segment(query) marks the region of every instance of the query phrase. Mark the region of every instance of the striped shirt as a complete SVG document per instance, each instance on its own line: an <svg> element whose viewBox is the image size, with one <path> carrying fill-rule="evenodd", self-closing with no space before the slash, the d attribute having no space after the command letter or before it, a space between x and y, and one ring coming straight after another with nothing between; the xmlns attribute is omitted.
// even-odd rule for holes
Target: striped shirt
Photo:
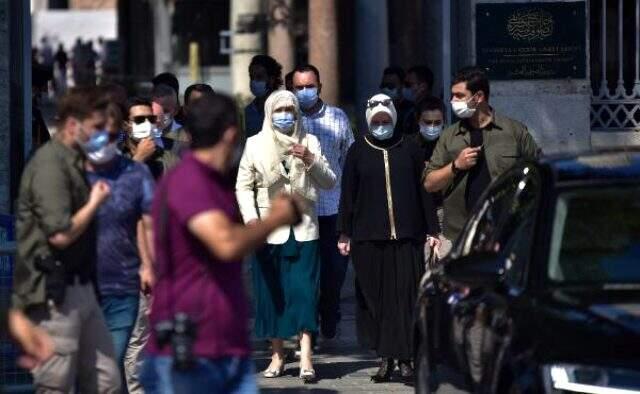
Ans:
<svg viewBox="0 0 640 394"><path fill-rule="evenodd" d="M303 114L302 118L305 129L311 134L317 137L321 146L322 153L327 159L332 170L338 179L333 189L325 190L320 190L318 202L317 211L319 216L326 216L337 215L341 190L341 179L344 165L348 149L354 141L353 133L347 115L341 109L323 103L319 111L313 114Z"/></svg>

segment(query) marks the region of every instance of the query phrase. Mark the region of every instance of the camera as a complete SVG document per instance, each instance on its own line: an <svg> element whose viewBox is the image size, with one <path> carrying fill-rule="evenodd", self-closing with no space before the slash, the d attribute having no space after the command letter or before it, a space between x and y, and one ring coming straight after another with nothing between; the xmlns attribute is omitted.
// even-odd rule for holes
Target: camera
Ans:
<svg viewBox="0 0 640 394"><path fill-rule="evenodd" d="M195 363L195 358L193 352L193 346L196 336L196 326L187 314L183 313L176 313L172 320L164 320L155 325L154 329L156 333L158 346L162 348L171 343L174 361L172 366L178 370L186 370L192 368Z"/></svg>
<svg viewBox="0 0 640 394"><path fill-rule="evenodd" d="M65 299L67 283L67 273L64 264L60 261L51 256L40 256L35 259L35 268L45 274L45 291L47 300L51 300L57 306L61 306Z"/></svg>

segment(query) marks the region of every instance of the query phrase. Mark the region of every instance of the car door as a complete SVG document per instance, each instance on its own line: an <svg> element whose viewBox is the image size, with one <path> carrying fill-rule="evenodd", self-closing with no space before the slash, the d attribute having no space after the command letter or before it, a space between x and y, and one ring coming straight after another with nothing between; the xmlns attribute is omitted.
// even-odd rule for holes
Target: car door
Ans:
<svg viewBox="0 0 640 394"><path fill-rule="evenodd" d="M457 245L455 253L466 258L488 253L494 254L501 264L499 285L495 286L480 286L476 288L465 288L458 292L458 300L454 305L452 322L454 343L459 364L468 375L474 387L491 388L494 392L504 354L512 338L512 301L522 295L535 232L536 211L541 195L540 175L535 165L522 165L511 170L496 181L484 195L476 207Z"/></svg>

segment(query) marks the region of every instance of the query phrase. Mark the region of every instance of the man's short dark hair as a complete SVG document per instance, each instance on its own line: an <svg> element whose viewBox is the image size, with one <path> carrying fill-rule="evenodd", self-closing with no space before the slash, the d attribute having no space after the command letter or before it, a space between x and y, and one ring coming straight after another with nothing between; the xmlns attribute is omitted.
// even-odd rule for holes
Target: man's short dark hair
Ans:
<svg viewBox="0 0 640 394"><path fill-rule="evenodd" d="M408 69L407 74L411 74L411 73L415 74L418 80L427 84L428 85L428 89L432 89L434 81L434 75L432 70L428 66L424 65L418 65L412 67Z"/></svg>
<svg viewBox="0 0 640 394"><path fill-rule="evenodd" d="M152 80L152 84L155 86L162 84L170 86L174 91L177 97L179 91L180 91L179 87L179 83L177 77L172 73L168 72L164 72L155 76Z"/></svg>
<svg viewBox="0 0 640 394"><path fill-rule="evenodd" d="M151 102L147 99L140 97L133 97L128 100L126 108L126 118L128 119L130 115L130 112L133 107L140 106L145 106L151 108L152 108L152 106Z"/></svg>
<svg viewBox="0 0 640 394"><path fill-rule="evenodd" d="M432 96L427 96L416 103L416 107L415 113L418 120L425 111L432 111L436 110L441 112L444 118L445 113L445 109L443 101L440 98Z"/></svg>
<svg viewBox="0 0 640 394"><path fill-rule="evenodd" d="M385 68L383 72L383 76L390 75L394 75L398 77L401 81L404 81L405 76L405 72L404 71L401 67L397 66L390 66L386 68Z"/></svg>
<svg viewBox="0 0 640 394"><path fill-rule="evenodd" d="M312 72L315 74L318 84L320 84L320 74L318 68L311 64L306 64L302 65L298 65L294 70L294 74L297 73Z"/></svg>
<svg viewBox="0 0 640 394"><path fill-rule="evenodd" d="M152 99L160 98L165 97L176 97L175 92L171 86L164 84L159 84L155 86L154 87L152 91Z"/></svg>
<svg viewBox="0 0 640 394"><path fill-rule="evenodd" d="M210 85L203 83L196 83L198 84L193 84L187 87L184 94L184 100L185 106L189 106L190 98L193 91L198 92L204 95L211 94L215 94L214 89Z"/></svg>
<svg viewBox="0 0 640 394"><path fill-rule="evenodd" d="M466 87L472 94L476 94L479 91L483 91L487 99L490 97L490 90L489 81L485 71L481 67L473 66L469 66L461 69L456 73L452 82L451 86L464 82L466 83Z"/></svg>
<svg viewBox="0 0 640 394"><path fill-rule="evenodd" d="M95 87L78 87L70 89L58 102L57 107L57 118L60 125L64 124L67 119L71 117L77 118L78 120L83 121L92 116L95 111L105 111L108 103L100 90Z"/></svg>
<svg viewBox="0 0 640 394"><path fill-rule="evenodd" d="M255 55L252 59L249 68L253 66L260 66L264 68L268 76L275 79L275 86L272 86L274 90L278 88L283 85L282 72L282 66L273 58L267 55Z"/></svg>
<svg viewBox="0 0 640 394"><path fill-rule="evenodd" d="M186 119L186 127L192 138L191 145L192 149L207 148L216 145L220 140L223 134L229 127L236 126L238 122L236 104L229 96L222 94L207 95L196 101L189 109Z"/></svg>

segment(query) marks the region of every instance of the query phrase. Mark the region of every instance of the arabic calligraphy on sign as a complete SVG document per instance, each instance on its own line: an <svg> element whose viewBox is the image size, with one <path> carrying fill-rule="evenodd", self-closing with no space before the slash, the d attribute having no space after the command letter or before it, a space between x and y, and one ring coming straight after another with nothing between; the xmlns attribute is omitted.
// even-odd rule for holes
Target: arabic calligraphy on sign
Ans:
<svg viewBox="0 0 640 394"><path fill-rule="evenodd" d="M508 18L507 29L508 34L515 40L524 41L540 41L553 35L554 23L553 16L548 12L538 9L527 9L517 11Z"/></svg>

